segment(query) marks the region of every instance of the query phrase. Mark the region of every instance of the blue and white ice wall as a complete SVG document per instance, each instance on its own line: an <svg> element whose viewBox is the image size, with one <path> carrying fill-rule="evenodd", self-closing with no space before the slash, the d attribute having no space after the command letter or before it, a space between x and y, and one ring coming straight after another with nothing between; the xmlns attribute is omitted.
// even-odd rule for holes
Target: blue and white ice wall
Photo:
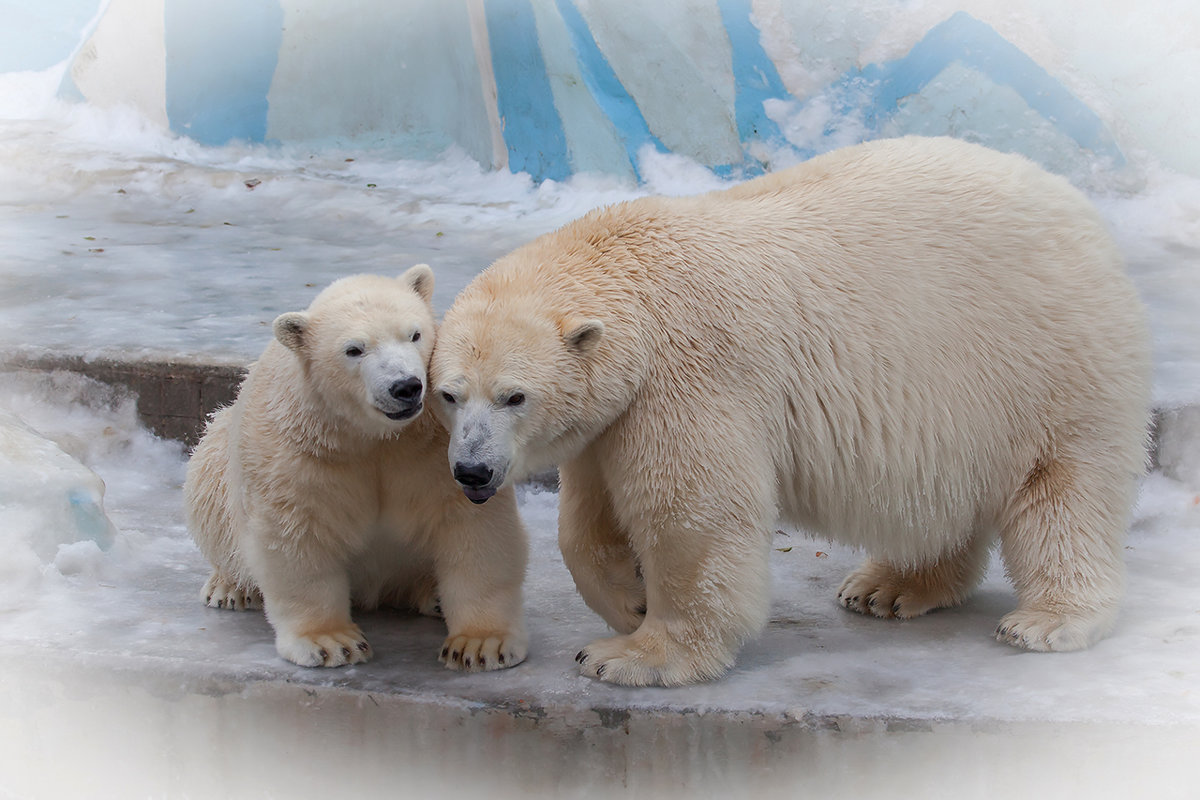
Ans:
<svg viewBox="0 0 1200 800"><path fill-rule="evenodd" d="M721 174L749 174L864 139L908 133L950 134L1025 153L1055 170L1073 175L1147 156L1184 174L1200 175L1200 104L1193 100L1200 77L1200 7L1192 0L959 0L855 0L834 4L807 0L92 0L1 0L0 71L41 70L67 61L60 96L106 106L129 105L164 127L203 143L276 142L314 148L380 148L413 159L433 158L454 146L486 166L554 179L589 171L636 178L646 148L684 155Z"/></svg>

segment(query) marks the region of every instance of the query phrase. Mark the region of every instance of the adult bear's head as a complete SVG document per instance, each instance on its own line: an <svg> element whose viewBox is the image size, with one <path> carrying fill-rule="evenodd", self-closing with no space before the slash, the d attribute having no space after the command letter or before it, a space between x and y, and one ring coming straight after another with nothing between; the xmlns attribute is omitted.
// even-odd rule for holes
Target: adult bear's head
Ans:
<svg viewBox="0 0 1200 800"><path fill-rule="evenodd" d="M504 485L577 456L627 409L642 386L656 345L644 294L632 275L645 269L623 242L621 206L593 212L512 252L483 271L459 294L441 324L430 369L435 410L451 434L449 461L453 474L470 500L483 503Z"/></svg>
<svg viewBox="0 0 1200 800"><path fill-rule="evenodd" d="M470 500L482 504L504 485L573 455L591 436L581 421L588 415L589 362L605 333L601 321L556 319L520 303L475 302L460 298L446 315L432 364L436 409L450 433L449 461L454 477Z"/></svg>

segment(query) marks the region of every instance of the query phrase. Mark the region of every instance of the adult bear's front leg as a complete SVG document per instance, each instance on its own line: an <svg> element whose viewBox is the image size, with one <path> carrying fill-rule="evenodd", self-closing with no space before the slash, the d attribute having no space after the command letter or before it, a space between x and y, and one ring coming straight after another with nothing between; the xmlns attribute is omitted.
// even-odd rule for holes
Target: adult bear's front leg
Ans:
<svg viewBox="0 0 1200 800"><path fill-rule="evenodd" d="M703 529L699 520L679 520L672 526L660 526L651 537L649 531L633 532L645 545L642 567L647 591L647 614L639 627L630 634L593 641L577 655L583 674L621 685L680 685L717 678L732 666L741 643L764 626L769 605L768 576L769 531L751 521L728 519L714 526L711 518Z"/></svg>
<svg viewBox="0 0 1200 800"><path fill-rule="evenodd" d="M642 624L646 611L646 590L638 559L630 545L628 536L620 530L603 484L595 470L589 470L581 458L560 466L559 524L559 544L563 559L587 605L619 633L632 633Z"/></svg>

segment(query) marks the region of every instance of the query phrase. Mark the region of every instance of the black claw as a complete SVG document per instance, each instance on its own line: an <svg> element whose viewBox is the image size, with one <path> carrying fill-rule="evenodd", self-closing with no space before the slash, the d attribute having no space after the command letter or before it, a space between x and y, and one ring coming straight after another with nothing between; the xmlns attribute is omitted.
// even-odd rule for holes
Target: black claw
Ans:
<svg viewBox="0 0 1200 800"><path fill-rule="evenodd" d="M460 661L460 652L454 651L451 655L451 660L456 661Z"/></svg>
<svg viewBox="0 0 1200 800"><path fill-rule="evenodd" d="M503 653L499 653L501 654L498 654L498 662L501 666L505 664L505 657Z"/></svg>
<svg viewBox="0 0 1200 800"><path fill-rule="evenodd" d="M899 603L894 603L891 610L894 616L899 616L901 608Z"/></svg>
<svg viewBox="0 0 1200 800"><path fill-rule="evenodd" d="M343 657L347 660L349 660L351 656L351 650L347 647L343 647L342 650Z"/></svg>
<svg viewBox="0 0 1200 800"><path fill-rule="evenodd" d="M449 649L447 645L447 647L442 648L440 656L443 660L446 659L449 653Z"/></svg>
<svg viewBox="0 0 1200 800"><path fill-rule="evenodd" d="M867 603L869 607L874 608L876 604L876 598L872 597L868 599L868 603Z"/></svg>
<svg viewBox="0 0 1200 800"><path fill-rule="evenodd" d="M357 642L357 647L360 651L365 653L369 650L369 646L367 642L363 641Z"/></svg>
<svg viewBox="0 0 1200 800"><path fill-rule="evenodd" d="M597 667L596 671L596 675L599 677L603 675L605 671L606 665L602 664Z"/></svg>
<svg viewBox="0 0 1200 800"><path fill-rule="evenodd" d="M464 666L468 668L469 670L472 666L472 659L468 656L464 661Z"/></svg>
<svg viewBox="0 0 1200 800"><path fill-rule="evenodd" d="M217 604L217 608L223 608L224 606L224 600L218 600Z"/></svg>
<svg viewBox="0 0 1200 800"><path fill-rule="evenodd" d="M322 648L319 652L319 655L323 661L327 661L329 657L328 651Z"/></svg>
<svg viewBox="0 0 1200 800"><path fill-rule="evenodd" d="M485 656L481 655L479 659L479 666L482 667L486 667L487 662Z"/></svg>
<svg viewBox="0 0 1200 800"><path fill-rule="evenodd" d="M212 600L212 598L211 594L207 596L205 600L206 604L210 604Z"/></svg>
<svg viewBox="0 0 1200 800"><path fill-rule="evenodd" d="M586 659L586 655L585 651L581 650L576 654L575 659L577 663L582 664Z"/></svg>

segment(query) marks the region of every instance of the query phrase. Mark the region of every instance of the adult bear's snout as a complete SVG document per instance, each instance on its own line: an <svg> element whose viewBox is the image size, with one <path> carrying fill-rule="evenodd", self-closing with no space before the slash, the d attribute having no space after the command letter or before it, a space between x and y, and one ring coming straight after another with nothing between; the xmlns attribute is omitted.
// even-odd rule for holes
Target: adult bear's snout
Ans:
<svg viewBox="0 0 1200 800"><path fill-rule="evenodd" d="M455 480L465 487L474 488L479 488L486 485L492 480L493 472L487 465L482 463L466 464L460 462L455 464L453 472Z"/></svg>
<svg viewBox="0 0 1200 800"><path fill-rule="evenodd" d="M494 476L493 469L482 463L466 464L459 462L454 465L453 473L454 479L459 483L468 499L477 504L482 503L495 494L495 489L489 486Z"/></svg>

